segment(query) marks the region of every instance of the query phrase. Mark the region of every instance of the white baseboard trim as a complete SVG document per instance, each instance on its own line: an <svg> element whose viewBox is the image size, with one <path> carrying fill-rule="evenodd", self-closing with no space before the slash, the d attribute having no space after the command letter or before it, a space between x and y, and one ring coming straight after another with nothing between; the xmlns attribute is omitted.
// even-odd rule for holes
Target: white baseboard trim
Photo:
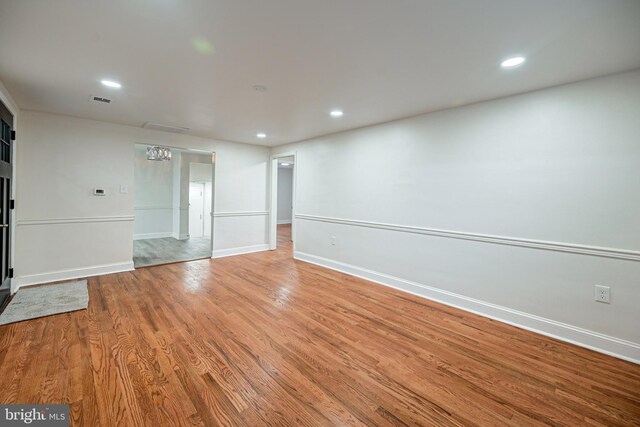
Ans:
<svg viewBox="0 0 640 427"><path fill-rule="evenodd" d="M640 344L624 340L574 326L486 302L418 283L321 257L297 251L293 253L295 259L307 262L364 279L412 294L486 317L524 329L554 338L638 364L640 364Z"/></svg>
<svg viewBox="0 0 640 427"><path fill-rule="evenodd" d="M115 273L134 270L133 260L129 262L100 265L93 266L76 269L72 269L38 274L16 277L17 286L15 288L16 292L20 288L40 284L65 280L75 279L95 276Z"/></svg>
<svg viewBox="0 0 640 427"><path fill-rule="evenodd" d="M258 244L260 245L255 245L243 247L224 249L214 250L212 258L220 258L238 255L264 251L269 250L269 244Z"/></svg>
<svg viewBox="0 0 640 427"><path fill-rule="evenodd" d="M278 220L277 223L279 225L292 224L292 220Z"/></svg>
<svg viewBox="0 0 640 427"><path fill-rule="evenodd" d="M137 240L152 239L158 238L162 238L173 237L173 233L171 232L156 232L158 233L154 233L134 234L133 240Z"/></svg>
<svg viewBox="0 0 640 427"><path fill-rule="evenodd" d="M189 238L189 234L184 234L172 233L167 237L172 237L178 240L188 240Z"/></svg>

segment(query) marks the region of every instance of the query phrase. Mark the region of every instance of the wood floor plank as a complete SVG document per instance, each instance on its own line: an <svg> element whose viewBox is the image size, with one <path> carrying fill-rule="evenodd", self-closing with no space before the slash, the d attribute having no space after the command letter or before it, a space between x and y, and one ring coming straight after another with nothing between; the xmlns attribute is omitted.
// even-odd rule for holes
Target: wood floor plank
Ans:
<svg viewBox="0 0 640 427"><path fill-rule="evenodd" d="M0 403L70 403L72 426L231 426L286 425L333 426L501 425L522 426L559 425L640 426L640 366L307 263L292 260L290 226L279 226L279 250L226 258L165 265L89 279L89 309L0 327Z"/></svg>

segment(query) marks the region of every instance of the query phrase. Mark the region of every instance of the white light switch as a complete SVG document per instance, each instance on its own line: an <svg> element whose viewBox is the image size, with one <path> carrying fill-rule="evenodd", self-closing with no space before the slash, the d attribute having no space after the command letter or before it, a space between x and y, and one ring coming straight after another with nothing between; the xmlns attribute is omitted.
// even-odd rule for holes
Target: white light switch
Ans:
<svg viewBox="0 0 640 427"><path fill-rule="evenodd" d="M125 184L121 184L120 187L120 193L124 194L128 193L128 186Z"/></svg>

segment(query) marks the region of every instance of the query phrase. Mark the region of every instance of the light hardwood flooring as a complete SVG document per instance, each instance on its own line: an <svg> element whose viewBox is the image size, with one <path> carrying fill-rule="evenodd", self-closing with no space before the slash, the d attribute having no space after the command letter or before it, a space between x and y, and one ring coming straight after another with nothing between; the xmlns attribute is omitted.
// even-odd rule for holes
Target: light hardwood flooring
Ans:
<svg viewBox="0 0 640 427"><path fill-rule="evenodd" d="M134 241L133 258L135 268L198 259L207 258L211 257L212 252L211 245L211 239L207 237L197 237L181 240L169 237L168 238L143 239Z"/></svg>
<svg viewBox="0 0 640 427"><path fill-rule="evenodd" d="M71 403L72 425L97 426L157 426L368 425L373 426L436 425L528 426L543 425L597 426L640 424L640 366L313 265L292 260L288 226L280 228L278 251L165 265L89 279L90 309L0 327L0 403Z"/></svg>

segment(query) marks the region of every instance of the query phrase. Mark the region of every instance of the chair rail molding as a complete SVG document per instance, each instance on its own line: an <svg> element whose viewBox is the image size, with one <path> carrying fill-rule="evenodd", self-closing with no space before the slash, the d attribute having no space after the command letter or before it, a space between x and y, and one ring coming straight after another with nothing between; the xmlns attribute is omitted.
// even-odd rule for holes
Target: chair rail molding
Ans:
<svg viewBox="0 0 640 427"><path fill-rule="evenodd" d="M513 237L509 237L440 229L384 223L369 221L301 214L297 214L294 219L330 223L400 232L426 235L446 238L475 241L486 243L514 246L542 250L561 252L584 255L635 261L640 261L640 252L626 249L602 247L560 242L548 241Z"/></svg>
<svg viewBox="0 0 640 427"><path fill-rule="evenodd" d="M77 217L55 218L20 219L16 220L16 226L29 226L38 225L61 224L90 223L122 222L130 222L134 221L134 215L118 215L116 216L93 216Z"/></svg>
<svg viewBox="0 0 640 427"><path fill-rule="evenodd" d="M267 216L271 213L267 211L232 211L228 212L214 212L212 217L231 217L252 216Z"/></svg>
<svg viewBox="0 0 640 427"><path fill-rule="evenodd" d="M135 206L133 211L138 210L171 210L175 208L171 205L143 205L139 206Z"/></svg>

